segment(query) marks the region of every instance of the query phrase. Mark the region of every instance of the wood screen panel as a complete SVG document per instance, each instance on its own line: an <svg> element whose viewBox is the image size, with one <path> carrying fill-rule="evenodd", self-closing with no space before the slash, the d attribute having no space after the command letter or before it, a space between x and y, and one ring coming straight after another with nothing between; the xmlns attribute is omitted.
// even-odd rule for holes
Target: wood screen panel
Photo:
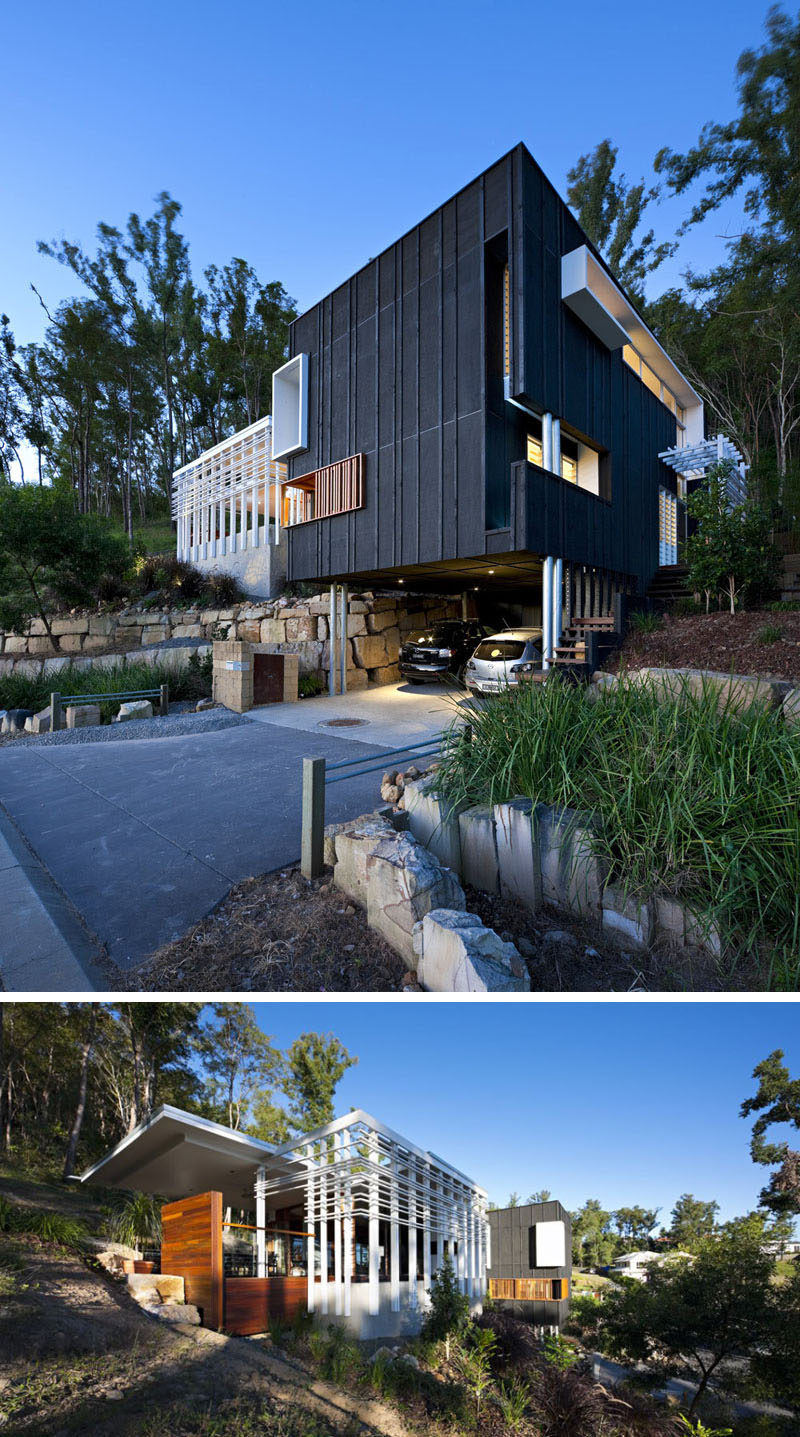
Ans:
<svg viewBox="0 0 800 1437"><path fill-rule="evenodd" d="M224 1279L224 1330L236 1335L251 1335L267 1331L269 1318L279 1318L290 1322L296 1312L307 1310L308 1283L305 1277L272 1278L231 1277Z"/></svg>
<svg viewBox="0 0 800 1437"><path fill-rule="evenodd" d="M203 1325L218 1331L222 1325L223 1298L222 1283L222 1193L210 1192L165 1205L162 1209L162 1234L161 1265L163 1273L183 1277L186 1301L199 1307Z"/></svg>

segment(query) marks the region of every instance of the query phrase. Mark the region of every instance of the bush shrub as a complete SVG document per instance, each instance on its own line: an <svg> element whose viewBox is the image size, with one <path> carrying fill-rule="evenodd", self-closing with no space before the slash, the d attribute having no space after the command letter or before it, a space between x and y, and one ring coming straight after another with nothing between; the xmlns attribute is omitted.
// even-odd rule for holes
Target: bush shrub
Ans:
<svg viewBox="0 0 800 1437"><path fill-rule="evenodd" d="M726 942L726 960L736 962L736 948L762 960L765 982L792 982L792 958L800 949L800 892L795 878L800 868L800 730L785 726L779 714L761 705L741 714L719 706L715 691L664 699L650 688L623 682L588 701L584 690L553 678L543 685L527 685L500 693L488 704L471 708L472 743L466 743L457 724L451 731L436 784L449 801L468 804L503 802L518 794L546 804L593 812L599 820L594 846L613 878L632 892L664 891L677 895L718 924Z"/></svg>
<svg viewBox="0 0 800 1437"><path fill-rule="evenodd" d="M663 627L663 616L655 611L635 610L629 614L629 624L632 631L636 633L650 634L659 630Z"/></svg>
<svg viewBox="0 0 800 1437"><path fill-rule="evenodd" d="M167 664L150 665L145 663L118 664L108 669L83 669L69 665L54 675L33 677L18 673L0 679L0 708L27 708L34 712L42 710L49 703L51 691L70 694L96 694L101 702L101 719L108 723L119 708L118 702L102 703L102 694L157 688L164 683L169 684L170 700L196 700L210 695L212 686L212 657L210 653L203 658L193 654L184 668L177 669Z"/></svg>

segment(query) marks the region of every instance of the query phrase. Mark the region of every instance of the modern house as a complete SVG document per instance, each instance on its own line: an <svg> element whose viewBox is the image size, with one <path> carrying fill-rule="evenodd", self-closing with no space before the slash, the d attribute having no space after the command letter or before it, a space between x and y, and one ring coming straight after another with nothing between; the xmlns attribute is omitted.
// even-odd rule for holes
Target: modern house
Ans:
<svg viewBox="0 0 800 1437"><path fill-rule="evenodd" d="M488 1292L490 1297L531 1320L536 1326L560 1328L566 1319L569 1303L572 1268L571 1220L569 1212L557 1201L550 1200L502 1209L491 1209L488 1214L491 1239L488 1272Z"/></svg>
<svg viewBox="0 0 800 1437"><path fill-rule="evenodd" d="M280 1147L165 1105L82 1175L82 1182L135 1190L163 1196L161 1272L184 1277L186 1300L198 1306L204 1326L240 1335L267 1331L269 1319L305 1310L345 1326L360 1339L419 1331L433 1275L449 1253L462 1291L478 1311L485 1293L489 1243L485 1191L443 1159L414 1145L359 1109Z"/></svg>
<svg viewBox="0 0 800 1437"><path fill-rule="evenodd" d="M682 1250L671 1250L665 1253L645 1250L622 1254L606 1269L610 1277L626 1277L639 1281L646 1281L650 1270L654 1266L659 1267L676 1260L692 1260L692 1255Z"/></svg>
<svg viewBox="0 0 800 1437"><path fill-rule="evenodd" d="M174 476L180 551L201 562L240 566L265 537L277 550L260 592L275 592L276 576L331 587L331 627L347 586L413 589L461 596L464 613L506 614L510 623L542 624L546 659L557 661L562 634L610 624L617 595L644 595L659 566L676 565L688 486L717 457L742 458L723 437L705 440L702 398L649 328L526 147L521 143L290 325L289 360L274 374L270 453L272 494L260 492L267 466L241 477L225 446L248 441L249 430L212 450Z"/></svg>

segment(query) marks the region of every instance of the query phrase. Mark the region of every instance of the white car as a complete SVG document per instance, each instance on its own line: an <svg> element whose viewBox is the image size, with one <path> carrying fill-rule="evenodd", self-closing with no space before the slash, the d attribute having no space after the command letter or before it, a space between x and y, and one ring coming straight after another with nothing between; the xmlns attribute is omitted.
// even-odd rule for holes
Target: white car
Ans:
<svg viewBox="0 0 800 1437"><path fill-rule="evenodd" d="M542 628L521 628L501 632L481 641L466 664L464 681L468 689L476 693L495 693L530 679L542 670Z"/></svg>

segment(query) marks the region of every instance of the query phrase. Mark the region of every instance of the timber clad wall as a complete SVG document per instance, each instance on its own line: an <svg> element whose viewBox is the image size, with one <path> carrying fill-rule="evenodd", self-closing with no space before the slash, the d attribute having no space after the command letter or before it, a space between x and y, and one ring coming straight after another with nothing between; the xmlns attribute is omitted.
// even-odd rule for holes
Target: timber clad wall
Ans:
<svg viewBox="0 0 800 1437"><path fill-rule="evenodd" d="M308 1285L306 1277L233 1278L227 1276L224 1281L224 1329L238 1335L251 1335L267 1331L270 1318L279 1318L289 1323L297 1312L307 1310Z"/></svg>
<svg viewBox="0 0 800 1437"><path fill-rule="evenodd" d="M184 1277L186 1301L199 1307L203 1325L216 1330L222 1327L222 1195L218 1192L210 1192L165 1205L162 1209L162 1234L161 1263L162 1273Z"/></svg>
<svg viewBox="0 0 800 1437"><path fill-rule="evenodd" d="M575 530L571 558L635 576L642 591L658 563L658 485L674 489L675 478L656 456L676 440L674 417L623 362L621 351L608 351L561 300L561 256L588 241L567 208L522 144L293 324L289 351L310 355L309 449L289 462L292 479L359 452L365 455L365 509L303 526L288 533L288 579L343 578L384 569L517 550L568 557L550 537ZM524 462L528 420L504 399L502 367L502 271L507 259L510 267L511 339L511 392L534 408L560 417L565 435L585 440L611 457L603 466L611 499L599 498L560 479L528 469L529 500L522 533L512 503L512 465Z"/></svg>

